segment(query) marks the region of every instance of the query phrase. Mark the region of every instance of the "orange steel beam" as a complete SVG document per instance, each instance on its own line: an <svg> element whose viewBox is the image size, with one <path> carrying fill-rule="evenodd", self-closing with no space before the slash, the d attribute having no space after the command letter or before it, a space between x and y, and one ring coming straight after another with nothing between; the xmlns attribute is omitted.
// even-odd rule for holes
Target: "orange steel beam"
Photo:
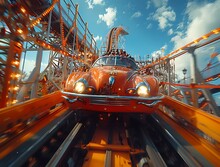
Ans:
<svg viewBox="0 0 220 167"><path fill-rule="evenodd" d="M105 150L103 151L109 150L116 151L125 152L123 151L128 152L132 150L133 149L129 147L131 146L126 145L122 145L108 144L102 144L94 143L90 143L85 146L87 148L85 149L94 150L98 150L102 151Z"/></svg>
<svg viewBox="0 0 220 167"><path fill-rule="evenodd" d="M220 27L217 28L204 35L199 38L198 38L182 47L179 48L170 53L163 57L162 57L158 60L157 60L146 66L144 67L147 68L152 67L154 65L169 58L170 58L170 56L172 60L173 57L174 58L173 56L172 58L171 56L173 55L178 53L179 51L183 51L184 52L182 52L177 55L180 56L186 53L188 51L184 51L184 50L189 47L193 45L193 44L197 44L199 42L203 40L205 40L210 37L210 36L215 35L220 33ZM216 40L219 40L219 38L216 38L215 40L211 40L211 42L213 42ZM209 42L207 43L205 44L207 44L211 43ZM204 46L203 44L202 46ZM175 57L175 58L176 58L176 55Z"/></svg>
<svg viewBox="0 0 220 167"><path fill-rule="evenodd" d="M17 66L14 64L15 62L16 61L20 63L20 58L22 50L22 45L21 43L16 41L10 40L10 46L7 57L5 72L4 82L3 83L3 87L2 94L0 96L0 108L6 107L7 106L7 102L9 98L8 96L9 94L8 92L13 90L9 90L14 88L11 87L10 89L12 79L13 67L15 72L15 69L18 70L18 66Z"/></svg>
<svg viewBox="0 0 220 167"><path fill-rule="evenodd" d="M208 143L205 139L200 136L193 133L191 133L185 128L179 125L179 123L175 122L169 115L161 111L160 111L155 112L165 121L177 132L193 147L204 157L214 166L219 166L220 158L219 152L219 148L216 148L212 145ZM186 148L188 147L186 146L185 146ZM203 166L202 163L201 166ZM174 106L174 103L173 104Z"/></svg>
<svg viewBox="0 0 220 167"><path fill-rule="evenodd" d="M166 85L179 86L183 87L192 88L193 89L194 88L203 89L207 89L220 88L220 85L205 84L193 84L195 83L187 84L180 84L174 83L164 82L159 83L164 85L165 83Z"/></svg>
<svg viewBox="0 0 220 167"><path fill-rule="evenodd" d="M50 110L50 109L60 103L64 103L64 99L62 98L61 93L60 91L49 94L42 97L36 99L32 99L23 103L7 107L0 109L0 133L1 133L9 128L11 128L17 124L23 122L28 121L28 119L35 117L41 117L51 111Z"/></svg>
<svg viewBox="0 0 220 167"><path fill-rule="evenodd" d="M87 167L102 166L120 167L131 167L132 165L130 158L130 157L129 153L123 152L116 152L108 151L111 152L109 158L107 152L98 150L93 150L95 151L89 151L88 154L87 154L83 164L83 167ZM106 163L109 162L111 163Z"/></svg>
<svg viewBox="0 0 220 167"><path fill-rule="evenodd" d="M213 164L217 166L219 165L220 160L220 156L219 152L220 146L219 144L220 140L220 118L214 115L212 115L201 110L197 108L190 106L167 96L165 96L165 98L161 101L164 103L160 104L159 109L159 110L155 112L183 137L187 141L208 160ZM216 142L212 143L193 131L187 130L187 125L185 129L178 121L179 119L182 120L182 119L188 122L191 128L191 126L192 126L200 130L207 135L216 141Z"/></svg>
<svg viewBox="0 0 220 167"><path fill-rule="evenodd" d="M172 97L165 96L165 97L162 101L162 103L166 105L162 106L160 105L159 107L162 111L164 106L167 106L174 111L174 113L175 117L182 118L195 127L199 129L217 141L220 142L220 118L214 115L207 113L200 109L193 107L171 98Z"/></svg>
<svg viewBox="0 0 220 167"><path fill-rule="evenodd" d="M60 106L56 108L52 110L51 110L50 114L37 121L37 122L20 134L13 137L13 140L10 140L3 145L0 146L0 159L4 158L6 156L11 152L21 145L21 144L25 142L31 138L38 132L53 121L61 116L67 112L68 108L67 106ZM46 102L45 101L45 106L47 102L54 103L51 101L49 101L44 98ZM36 103L35 106L36 109L38 107ZM39 111L41 111L41 109L43 108L39 107ZM54 99L52 98L51 98L52 100ZM31 112L31 110L28 111ZM56 101L55 99L54 101Z"/></svg>
<svg viewBox="0 0 220 167"><path fill-rule="evenodd" d="M45 10L42 14L35 19L30 22L32 23L28 26L32 28L33 27L40 23L40 22L42 19L44 17L49 14L50 11L52 11L55 5L58 1L59 0L53 0L53 2L50 7Z"/></svg>

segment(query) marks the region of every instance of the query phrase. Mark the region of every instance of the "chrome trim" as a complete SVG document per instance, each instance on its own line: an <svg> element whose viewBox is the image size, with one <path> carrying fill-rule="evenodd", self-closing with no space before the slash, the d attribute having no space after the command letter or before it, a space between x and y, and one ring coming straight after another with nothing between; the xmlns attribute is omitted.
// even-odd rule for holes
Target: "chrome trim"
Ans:
<svg viewBox="0 0 220 167"><path fill-rule="evenodd" d="M115 80L114 76L110 76L109 79L109 85L112 86L113 86L113 85L115 81Z"/></svg>
<svg viewBox="0 0 220 167"><path fill-rule="evenodd" d="M130 100L122 99L116 99L100 98L90 98L90 103L92 104L103 105L118 106L130 106Z"/></svg>
<svg viewBox="0 0 220 167"><path fill-rule="evenodd" d="M128 81L136 74L138 74L137 70L136 72L135 70L129 77L128 79L127 77L127 81Z"/></svg>
<svg viewBox="0 0 220 167"><path fill-rule="evenodd" d="M137 90L140 86L146 86L147 87L149 92L150 92L150 87L148 83L143 81L144 82L140 82L136 85L135 89Z"/></svg>
<svg viewBox="0 0 220 167"><path fill-rule="evenodd" d="M157 101L153 101L152 103L138 102L138 104L140 104L144 105L148 107L152 107L151 108L156 105L160 102L162 101L160 100L155 100Z"/></svg>
<svg viewBox="0 0 220 167"><path fill-rule="evenodd" d="M144 98L146 97L132 96L123 96L107 95L95 95L85 94L81 94L69 92L61 91L62 94L68 95L76 97L87 98L101 98L116 99L123 99L132 100L147 101L157 100L161 100L165 97L164 96L163 94L158 95L160 96L155 96Z"/></svg>
<svg viewBox="0 0 220 167"><path fill-rule="evenodd" d="M79 100L77 98L73 99L70 99L70 98L66 96L61 96L69 102L69 103L73 103L77 101Z"/></svg>

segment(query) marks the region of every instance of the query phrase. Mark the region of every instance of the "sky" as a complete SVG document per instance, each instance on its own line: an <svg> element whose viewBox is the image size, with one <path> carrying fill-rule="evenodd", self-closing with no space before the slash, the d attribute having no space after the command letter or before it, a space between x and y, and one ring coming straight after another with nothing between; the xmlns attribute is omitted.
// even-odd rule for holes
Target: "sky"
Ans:
<svg viewBox="0 0 220 167"><path fill-rule="evenodd" d="M219 15L220 7L220 0L144 0L74 0L73 2L79 5L79 13L87 24L90 31L94 36L99 48L105 43L108 32L114 27L121 26L130 34L120 39L121 47L125 49L128 53L137 58L146 59L147 55L151 57L156 57L157 53L166 55L175 50L198 38L214 29L220 27L220 19ZM176 64L176 72L182 77L182 69L187 68L190 72L189 57L177 59ZM200 59L200 70L204 69L208 61L209 56ZM219 50L219 43L217 50Z"/></svg>
<svg viewBox="0 0 220 167"><path fill-rule="evenodd" d="M108 32L114 27L122 26L129 34L120 38L120 46L135 58L146 59L147 55L151 57L156 57L158 53L161 54L166 55L175 50L198 38L212 30L220 27L220 19L219 15L220 7L220 0L72 0L72 2L79 5L79 13L85 22L87 22L89 31L93 34L99 49L105 43ZM197 50L199 69L200 70L204 69L210 60L210 54L213 52L220 52L220 42ZM185 55L175 60L176 75L177 73L180 79L184 77L182 71L185 67L187 70L186 76L190 82L190 55ZM35 60L29 60L27 56L25 68L33 68L35 65ZM43 56L42 69L46 67L48 63L47 57ZM220 53L217 57L220 62ZM219 79L216 83L219 84Z"/></svg>
<svg viewBox="0 0 220 167"><path fill-rule="evenodd" d="M72 2L79 5L79 13L85 22L87 22L89 31L93 34L99 49L105 43L108 32L114 27L122 26L129 34L120 38L121 47L127 51L130 54L136 58L146 59L147 55L154 57L163 50L163 54L166 55L176 49L198 38L216 28L220 27L220 19L219 15L220 7L220 0L141 0L72 0ZM181 78L182 69L187 68L189 72L189 57L178 58L176 62L176 72L179 72ZM205 57L199 58L201 69L204 69L210 57ZM218 48L215 49L220 51L218 43ZM208 48L205 50L213 50ZM43 65L46 66L47 62Z"/></svg>
<svg viewBox="0 0 220 167"><path fill-rule="evenodd" d="M79 11L85 22L88 22L88 26L90 31L94 36L99 47L106 40L106 36L110 30L112 28L116 26L123 26L125 30L130 34L125 36L124 46L128 53L132 55L139 55L143 57L148 54L151 55L162 48L164 49L164 54L167 54L179 47L184 45L218 27L220 27L220 18L218 17L220 9L220 0L181 0L177 1L173 0L75 0L72 2L79 4Z"/></svg>

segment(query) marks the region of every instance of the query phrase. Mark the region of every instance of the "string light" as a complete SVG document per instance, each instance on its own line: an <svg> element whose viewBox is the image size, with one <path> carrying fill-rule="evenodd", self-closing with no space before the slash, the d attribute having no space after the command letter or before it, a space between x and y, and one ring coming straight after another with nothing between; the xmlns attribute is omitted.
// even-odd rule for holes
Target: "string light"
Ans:
<svg viewBox="0 0 220 167"><path fill-rule="evenodd" d="M196 39L194 42L195 44L199 42L197 41Z"/></svg>
<svg viewBox="0 0 220 167"><path fill-rule="evenodd" d="M15 61L11 63L15 65L18 66L20 64L19 61Z"/></svg>
<svg viewBox="0 0 220 167"><path fill-rule="evenodd" d="M20 9L22 13L26 13L26 11L22 6Z"/></svg>
<svg viewBox="0 0 220 167"><path fill-rule="evenodd" d="M17 86L16 86L12 89L15 91L16 91L20 88Z"/></svg>
<svg viewBox="0 0 220 167"><path fill-rule="evenodd" d="M19 28L17 30L18 33L22 34L23 32L23 30Z"/></svg>
<svg viewBox="0 0 220 167"><path fill-rule="evenodd" d="M13 104L17 103L18 101L17 100L13 100L12 103Z"/></svg>
<svg viewBox="0 0 220 167"><path fill-rule="evenodd" d="M212 31L214 34L218 34L220 31L219 29L216 29Z"/></svg>
<svg viewBox="0 0 220 167"><path fill-rule="evenodd" d="M30 26L30 27L34 27L36 25L40 23L41 19L49 13L54 7L58 0L54 0L53 4L41 14L42 15L37 18L38 19L33 20Z"/></svg>
<svg viewBox="0 0 220 167"><path fill-rule="evenodd" d="M205 35L201 37L204 39L206 39L209 38Z"/></svg>

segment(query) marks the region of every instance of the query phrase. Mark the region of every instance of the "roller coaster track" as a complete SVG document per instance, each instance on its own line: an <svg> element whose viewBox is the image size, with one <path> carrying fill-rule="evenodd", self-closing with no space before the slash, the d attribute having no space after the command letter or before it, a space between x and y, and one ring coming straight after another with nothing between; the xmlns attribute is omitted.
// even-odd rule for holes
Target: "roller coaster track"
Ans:
<svg viewBox="0 0 220 167"><path fill-rule="evenodd" d="M114 50L116 51L118 48L118 41L119 35L127 35L128 33L121 27L114 27L116 28L112 28L109 33L107 38L106 53L110 53L113 49Z"/></svg>
<svg viewBox="0 0 220 167"><path fill-rule="evenodd" d="M219 86L197 83L185 84L170 82L163 80L160 84L171 86L177 88L168 93L160 104L154 107L155 113L149 116L142 114L120 114L100 113L69 109L66 104L59 91L13 105L8 106L0 109L0 166L94 166L98 164L102 166L177 166L219 166L220 158L219 152L220 148L220 117L194 106L181 102L182 97L177 100L181 91L176 87L189 87L190 90L213 88L213 92L218 92ZM3 34L5 39L0 42L5 43L0 46L2 56L0 60L1 78L1 82L5 81L4 90L5 102L8 91L12 91L10 86L16 86L17 80L17 74L9 71L13 69L16 72L16 64L14 64L14 55L17 55L16 60L20 61L20 57L22 48L22 42L26 40L34 42L29 49L39 46L62 55L58 59L57 67L61 63L64 67L64 57L74 58L76 64L83 59L82 56L94 44L88 42L89 37L85 34L90 34L86 26L81 29L75 25L85 24L79 22L82 16L76 14L70 25L67 19L60 16L66 15L62 8L60 1L51 1L38 0L29 2L21 0L22 1L14 1L13 5L7 1L4 15L0 16L9 29L10 33ZM219 41L219 35L220 29L217 28L183 47L154 62L144 67L145 69L159 65L160 67L165 66L163 63L176 58L189 52L188 47L201 48ZM118 49L118 40L119 36L128 34L120 27L118 28L114 27L108 35L108 39L106 48L106 52ZM45 36L43 27L44 23L48 23L48 30L51 32ZM24 31L28 30L29 34L20 34L22 27ZM19 23L20 29L15 29L15 23ZM42 87L46 86L46 81L42 79ZM13 97L17 95L17 91L13 90ZM13 10L14 8L21 9L21 11ZM14 85L7 84L10 80ZM70 5L76 7L70 0ZM204 79L210 79L214 76L212 76ZM94 48L90 51L95 53ZM22 9L28 11L26 14ZM76 51L80 53L75 56ZM199 97L206 97L203 94ZM20 37L18 41L15 37ZM65 42L67 47L64 49ZM218 73L215 77L219 77ZM58 40L51 40L57 38Z"/></svg>
<svg viewBox="0 0 220 167"><path fill-rule="evenodd" d="M0 165L5 166L9 165L14 166L28 166L32 164L38 165L53 165L58 166L61 164L75 163L81 166L92 166L98 163L102 166L119 166L122 164L129 166L148 164L150 166L172 166L178 164L192 166L198 166L202 165L207 166L219 164L220 157L218 153L220 140L219 136L220 120L216 117L193 107L168 97L165 97L162 103L155 110L155 114L148 116L141 114L116 114L100 113L84 111L73 111L68 109L63 101L60 91L36 100L28 101L21 105L14 106L12 114L11 107L5 108L0 110L1 125L0 160Z"/></svg>
<svg viewBox="0 0 220 167"><path fill-rule="evenodd" d="M33 87L30 98L37 97L37 87L38 81L45 77L49 80L50 87L54 90L61 89L65 80L69 73L78 68L84 64L90 65L97 57L98 53L96 43L91 33L88 29L88 25L83 20L78 11L78 5L73 4L72 0L66 1L61 1L53 0L55 1L40 0L28 2L23 0L19 1L5 1L0 4L1 10L1 14L0 19L1 23L1 35L0 50L4 51L4 56L1 54L1 59L4 57L4 64L1 60L1 73L6 77L1 77L0 89L1 95L0 107L11 105L17 102L23 101L27 91ZM31 76L24 81L20 77L24 72L26 54L33 51L37 51L35 66L30 75ZM50 61L46 69L40 74L40 70L42 62L42 56L46 51L49 51ZM22 56L24 56L22 69L19 69L19 67ZM19 85L20 89L15 88L12 92L12 87L18 87L15 85ZM9 41L6 47L5 41ZM12 64L15 60L16 66ZM12 76L16 76L11 79L9 78ZM15 54L17 58L14 60ZM13 71L9 69L13 67ZM3 86L6 89L2 89Z"/></svg>

